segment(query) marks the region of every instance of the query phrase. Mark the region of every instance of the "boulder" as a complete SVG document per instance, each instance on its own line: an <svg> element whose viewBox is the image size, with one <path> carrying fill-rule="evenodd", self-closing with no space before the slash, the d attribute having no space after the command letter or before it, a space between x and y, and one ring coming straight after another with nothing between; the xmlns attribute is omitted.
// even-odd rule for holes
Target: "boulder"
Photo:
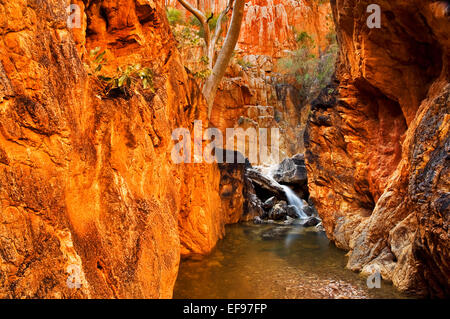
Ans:
<svg viewBox="0 0 450 319"><path fill-rule="evenodd" d="M276 181L283 184L291 184L298 185L302 187L307 187L307 173L303 154L298 154L293 157L285 159L279 164L278 168L273 176Z"/></svg>
<svg viewBox="0 0 450 319"><path fill-rule="evenodd" d="M265 210L270 210L277 202L277 200L275 196L272 196L263 203L262 208Z"/></svg>
<svg viewBox="0 0 450 319"><path fill-rule="evenodd" d="M297 209L295 206L289 205L288 205L286 209L287 215L292 218L298 218Z"/></svg>
<svg viewBox="0 0 450 319"><path fill-rule="evenodd" d="M317 225L322 222L320 221L321 220L316 217L309 217L311 218L307 219L305 223L303 223L303 226L306 227L312 227Z"/></svg>
<svg viewBox="0 0 450 319"><path fill-rule="evenodd" d="M256 193L261 200L265 200L273 196L279 199L287 199L283 188L276 182L261 173L261 172L254 168L247 168L245 173L247 178L252 182L255 187Z"/></svg>
<svg viewBox="0 0 450 319"><path fill-rule="evenodd" d="M283 238L285 238L288 234L291 229L290 227L283 226L279 226L267 230L261 233L261 238L264 240L273 240Z"/></svg>
<svg viewBox="0 0 450 319"><path fill-rule="evenodd" d="M280 201L271 209L268 215L268 218L275 220L285 220L288 215L288 207L286 202L284 201Z"/></svg>
<svg viewBox="0 0 450 319"><path fill-rule="evenodd" d="M316 209L312 206L308 205L303 207L303 211L306 215L311 216L316 216L318 215Z"/></svg>
<svg viewBox="0 0 450 319"><path fill-rule="evenodd" d="M264 212L263 207L262 209L263 204L261 200L258 198L256 194L248 194L248 196L246 204L246 211L245 216L247 216L250 218L254 216L263 216Z"/></svg>

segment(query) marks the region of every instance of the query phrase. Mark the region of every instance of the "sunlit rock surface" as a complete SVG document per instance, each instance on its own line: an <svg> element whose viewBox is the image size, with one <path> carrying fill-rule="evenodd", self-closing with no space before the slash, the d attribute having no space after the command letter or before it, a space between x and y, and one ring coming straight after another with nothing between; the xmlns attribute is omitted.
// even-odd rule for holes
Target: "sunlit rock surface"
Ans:
<svg viewBox="0 0 450 319"><path fill-rule="evenodd" d="M193 121L201 119L207 127L206 105L194 80L186 74L168 26L162 1L125 0L107 1L75 1L82 9L81 29L67 29L66 1L47 0L37 1L16 0L0 2L0 298L67 298L71 297L132 298L146 298L171 297L181 253L209 252L224 232L219 190L220 174L217 165L199 164L174 164L171 160L172 141L171 133L174 128L185 127L191 130ZM88 76L84 66L90 50L98 46L107 50L108 63L102 72L113 73L117 66L139 63L154 70L154 93L149 90L137 90L130 96L99 98L97 84Z"/></svg>
<svg viewBox="0 0 450 319"><path fill-rule="evenodd" d="M291 50L295 49L295 31L300 32L305 32L316 35L317 50L322 49L328 44L326 38L332 21L329 20L330 7L329 3L325 1L309 0L248 0L245 5L244 14L245 14L237 47L238 51L245 52L256 55L266 55L277 58L283 56L285 50ZM198 4L198 7L209 13L213 12L216 16L226 8L227 4L227 0L202 0L200 1L191 1L190 4ZM182 10L187 21L191 16L177 0L168 0L168 6Z"/></svg>
<svg viewBox="0 0 450 319"><path fill-rule="evenodd" d="M450 192L449 153L450 148L449 57L449 4L445 1L378 1L382 11L382 29L369 29L366 24L367 7L372 1L352 0L331 1L337 26L341 53L336 82L329 86L313 104L305 139L309 188L328 235L340 247L350 250L348 268L368 274L378 270L385 279L391 280L398 288L441 297L450 294L449 215Z"/></svg>

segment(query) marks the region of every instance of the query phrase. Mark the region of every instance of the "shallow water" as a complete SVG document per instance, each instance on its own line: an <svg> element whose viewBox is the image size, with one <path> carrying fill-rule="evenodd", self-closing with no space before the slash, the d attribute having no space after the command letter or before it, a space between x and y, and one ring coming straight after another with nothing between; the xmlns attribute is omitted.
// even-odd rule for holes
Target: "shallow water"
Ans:
<svg viewBox="0 0 450 319"><path fill-rule="evenodd" d="M250 223L227 226L227 236L219 242L215 250L208 256L181 261L178 278L174 290L174 298L256 298L407 298L407 296L399 292L389 283L382 281L381 288L368 289L366 279L345 268L346 262L345 252L338 249L330 243L323 232L317 232L312 228L305 228L301 226L255 225Z"/></svg>

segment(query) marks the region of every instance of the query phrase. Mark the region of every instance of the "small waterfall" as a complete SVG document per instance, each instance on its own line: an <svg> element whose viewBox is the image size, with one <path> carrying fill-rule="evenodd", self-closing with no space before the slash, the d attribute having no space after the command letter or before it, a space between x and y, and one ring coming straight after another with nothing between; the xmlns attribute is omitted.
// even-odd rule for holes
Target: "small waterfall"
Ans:
<svg viewBox="0 0 450 319"><path fill-rule="evenodd" d="M291 188L285 185L279 184L273 177L275 171L278 167L278 165L272 165L268 166L262 166L258 167L262 174L263 174L271 180L276 184L283 188L289 205L294 206L297 214L300 219L309 219L308 215L305 214L303 210L304 206L302 199L299 198Z"/></svg>
<svg viewBox="0 0 450 319"><path fill-rule="evenodd" d="M297 214L298 215L300 219L306 219L309 217L303 212L304 205L302 201L288 186L284 185L280 185L283 189L286 195L289 205L291 205L295 207Z"/></svg>

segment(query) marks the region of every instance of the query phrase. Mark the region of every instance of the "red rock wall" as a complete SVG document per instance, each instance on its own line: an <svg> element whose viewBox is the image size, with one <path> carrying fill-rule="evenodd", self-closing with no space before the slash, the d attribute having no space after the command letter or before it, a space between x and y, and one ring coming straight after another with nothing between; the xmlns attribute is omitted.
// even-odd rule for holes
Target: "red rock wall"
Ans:
<svg viewBox="0 0 450 319"><path fill-rule="evenodd" d="M329 237L340 247L350 250L348 268L368 274L379 268L383 277L402 290L409 290L434 296L448 296L450 289L449 211L450 195L449 180L450 120L449 52L450 44L448 36L450 4L445 1L377 1L382 10L382 29L369 29L366 24L367 7L372 1L356 0L335 0L332 4L341 52L336 82L328 87L313 104L306 135L305 144L308 150L306 156L310 191Z"/></svg>
<svg viewBox="0 0 450 319"><path fill-rule="evenodd" d="M256 55L267 55L276 58L281 57L285 55L284 50L293 50L296 46L294 28L299 32L305 31L309 34L315 36L317 47L323 49L328 44L326 37L333 22L328 20L330 11L329 3L326 2L321 4L315 0L250 0L246 2L244 19L242 24L240 36L236 49L243 55L249 54ZM205 11L212 11L216 13L220 12L226 8L227 1L223 0L205 0L200 2L200 8L205 8ZM181 10L188 19L191 15L175 0L168 0L167 5ZM192 5L197 2L191 1Z"/></svg>
<svg viewBox="0 0 450 319"><path fill-rule="evenodd" d="M193 119L201 119L207 127L205 103L195 82L185 71L169 29L162 1L126 0L76 1L83 10L82 29L67 29L66 2L52 0L36 1L19 0L0 2L0 298L69 298L148 298L171 297L181 253L209 252L222 235L225 221L221 214L219 191L220 174L216 165L176 165L171 162L172 130L178 127L192 128ZM118 65L128 65L138 62L155 70L154 92L138 90L128 97L99 98L97 86L84 68L88 51L97 46L107 49L108 64L103 72L113 72ZM83 286L79 289L69 289L66 281L78 266L80 271L76 276Z"/></svg>

